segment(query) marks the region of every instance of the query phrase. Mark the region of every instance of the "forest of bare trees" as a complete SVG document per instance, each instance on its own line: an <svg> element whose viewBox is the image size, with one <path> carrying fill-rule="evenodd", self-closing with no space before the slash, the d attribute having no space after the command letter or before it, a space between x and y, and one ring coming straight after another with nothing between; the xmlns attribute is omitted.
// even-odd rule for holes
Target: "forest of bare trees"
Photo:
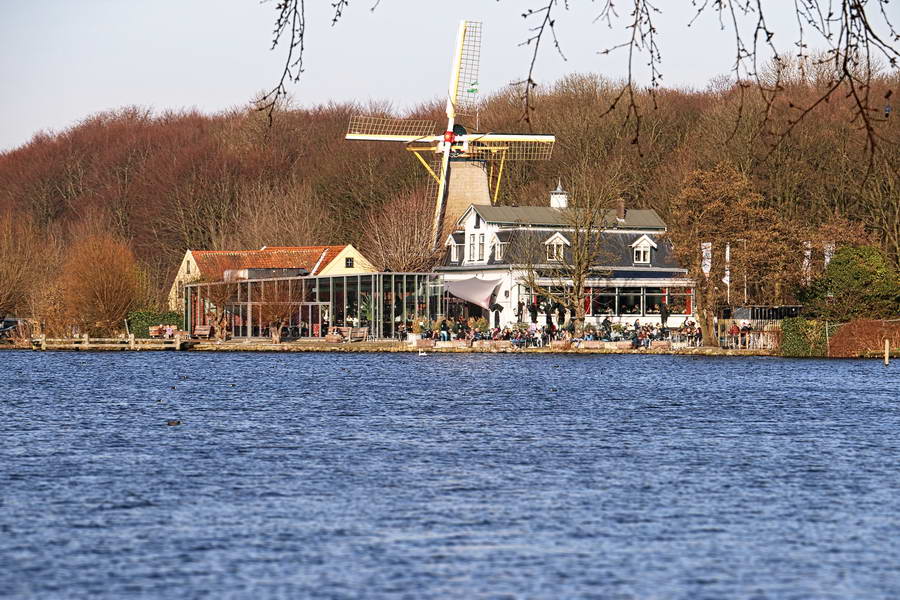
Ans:
<svg viewBox="0 0 900 600"><path fill-rule="evenodd" d="M135 107L92 116L62 133L38 135L22 147L0 154L0 215L3 262L11 277L24 278L21 261L51 280L61 272L87 227L131 252L142 281L139 302L148 303L146 287L161 300L185 249L220 249L320 243L350 243L373 250L390 244L391 206L407 206L424 183L423 172L404 149L343 140L349 116L357 112L391 114L390 107L336 104L281 111L270 128L266 114L249 110L207 116L193 112L155 114ZM876 114L872 120L882 143L870 153L865 129L853 117L852 98L836 95L778 139L773 132L793 115L789 101L768 103L743 94L739 86L714 81L704 90L657 89L653 99L646 93L636 94L643 110L640 150L622 121L628 108L621 107L606 115L619 84L594 75L572 75L534 94L535 109L529 126L521 120L521 102L514 90L486 99L480 117L482 130L522 131L529 127L558 136L552 161L508 166L500 203L543 204L559 177L565 186L580 165L590 164L597 178L614 169L628 206L654 208L666 219L688 173L727 162L745 176L767 210L814 225L844 218L859 224L896 265L900 260L900 124L900 115ZM780 73L781 85L791 86L791 100L817 97L826 83L813 69L795 69ZM895 97L900 79L895 73L873 77L870 93L881 98ZM4 309L28 314L35 301L25 292L4 294ZM401 116L438 119L443 108L434 101ZM368 224L381 222L380 239L367 239ZM25 244L22 235L37 241Z"/></svg>

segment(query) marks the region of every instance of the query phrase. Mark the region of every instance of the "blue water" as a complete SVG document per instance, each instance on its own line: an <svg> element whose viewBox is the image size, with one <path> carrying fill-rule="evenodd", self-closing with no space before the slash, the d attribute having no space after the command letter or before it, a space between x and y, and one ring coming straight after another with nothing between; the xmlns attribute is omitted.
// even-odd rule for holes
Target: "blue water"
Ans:
<svg viewBox="0 0 900 600"><path fill-rule="evenodd" d="M0 598L898 598L900 589L900 367L877 362L652 356L319 354L76 353L3 352L0 386Z"/></svg>

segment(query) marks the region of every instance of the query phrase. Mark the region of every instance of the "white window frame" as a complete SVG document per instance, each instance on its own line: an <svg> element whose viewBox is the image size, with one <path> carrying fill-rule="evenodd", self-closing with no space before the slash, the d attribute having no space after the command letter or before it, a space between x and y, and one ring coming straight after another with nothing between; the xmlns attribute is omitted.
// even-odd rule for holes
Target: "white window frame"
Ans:
<svg viewBox="0 0 900 600"><path fill-rule="evenodd" d="M479 262L484 260L485 240L485 234L479 234L478 245L478 258Z"/></svg>
<svg viewBox="0 0 900 600"><path fill-rule="evenodd" d="M503 260L503 255L504 257L506 243L502 242L498 242L495 246L495 260Z"/></svg>
<svg viewBox="0 0 900 600"><path fill-rule="evenodd" d="M450 243L450 258L451 262L459 262L459 246L455 243Z"/></svg>
<svg viewBox="0 0 900 600"><path fill-rule="evenodd" d="M565 244L560 243L552 243L547 245L547 258L548 262L562 262L564 255Z"/></svg>
<svg viewBox="0 0 900 600"><path fill-rule="evenodd" d="M564 259L565 246L571 245L569 241L561 233L557 232L547 240L544 242L547 249L547 262L562 262Z"/></svg>
<svg viewBox="0 0 900 600"><path fill-rule="evenodd" d="M650 264L650 250L651 250L649 245L643 245L633 248L633 262L636 264Z"/></svg>
<svg viewBox="0 0 900 600"><path fill-rule="evenodd" d="M475 240L476 238L475 234L469 234L469 242L468 261L475 261Z"/></svg>
<svg viewBox="0 0 900 600"><path fill-rule="evenodd" d="M652 249L657 249L657 244L646 233L636 240L630 245L633 250L632 260L634 264L647 265L651 264Z"/></svg>

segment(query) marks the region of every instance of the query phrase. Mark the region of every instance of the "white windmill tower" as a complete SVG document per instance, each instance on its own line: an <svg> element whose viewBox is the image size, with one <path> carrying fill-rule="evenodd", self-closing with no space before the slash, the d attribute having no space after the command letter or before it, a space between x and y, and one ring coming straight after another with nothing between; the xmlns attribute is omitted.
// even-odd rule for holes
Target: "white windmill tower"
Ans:
<svg viewBox="0 0 900 600"><path fill-rule="evenodd" d="M542 160L550 158L555 140L554 135L540 134L470 133L457 121L457 117L471 115L477 110L481 37L481 22L461 21L449 81L446 111L448 121L444 133L436 133L434 121L352 116L345 139L356 140L402 142L418 159L437 185L433 226L435 247L439 242L444 220L455 220L471 204L495 203L498 197L505 161ZM435 157L434 165L422 155Z"/></svg>

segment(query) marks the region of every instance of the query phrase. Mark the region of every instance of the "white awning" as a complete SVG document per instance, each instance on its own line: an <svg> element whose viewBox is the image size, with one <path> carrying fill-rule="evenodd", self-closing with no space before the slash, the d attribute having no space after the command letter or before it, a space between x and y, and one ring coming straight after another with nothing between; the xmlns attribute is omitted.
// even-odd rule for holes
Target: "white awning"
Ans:
<svg viewBox="0 0 900 600"><path fill-rule="evenodd" d="M495 290L502 280L498 279L487 280L473 277L468 279L458 280L445 280L444 289L454 296L482 307L488 309L491 303L491 298Z"/></svg>

